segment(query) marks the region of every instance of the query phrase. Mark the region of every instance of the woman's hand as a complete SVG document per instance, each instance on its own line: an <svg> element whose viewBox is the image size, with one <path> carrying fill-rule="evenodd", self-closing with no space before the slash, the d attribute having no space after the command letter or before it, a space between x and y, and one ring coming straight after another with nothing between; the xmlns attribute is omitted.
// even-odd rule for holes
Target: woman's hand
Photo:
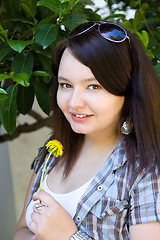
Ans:
<svg viewBox="0 0 160 240"><path fill-rule="evenodd" d="M31 215L32 220L29 225L32 232L36 235L39 240L68 240L77 230L77 228L72 218L68 212L50 195L44 191L43 190L37 192L33 194L33 199L34 201L39 200L43 203L36 203L33 208L35 209Z"/></svg>

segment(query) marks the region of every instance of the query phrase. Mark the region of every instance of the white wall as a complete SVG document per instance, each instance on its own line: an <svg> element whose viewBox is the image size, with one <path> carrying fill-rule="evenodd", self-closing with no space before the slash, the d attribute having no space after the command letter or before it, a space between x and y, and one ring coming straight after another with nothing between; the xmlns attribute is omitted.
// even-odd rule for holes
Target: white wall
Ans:
<svg viewBox="0 0 160 240"><path fill-rule="evenodd" d="M0 239L3 240L11 240L15 226L16 222L16 215L14 205L14 199L12 182L10 164L8 148L8 144L6 143L1 143L0 146Z"/></svg>
<svg viewBox="0 0 160 240"><path fill-rule="evenodd" d="M32 172L30 169L31 164L38 151L37 148L42 146L49 136L51 129L45 127L37 131L30 133L22 134L16 139L12 141L3 143L0 144L0 240L12 240L14 231L18 220L21 214L23 208L24 200L28 185ZM35 120L28 118L24 116L20 116L18 119L19 124L23 124L25 121L29 124L34 122ZM37 105L37 103L34 104L34 109L39 111L42 116L46 117ZM2 135L4 131L1 130Z"/></svg>
<svg viewBox="0 0 160 240"><path fill-rule="evenodd" d="M41 147L48 138L51 131L51 129L44 127L39 130L29 133L22 134L16 139L12 141L8 142L9 151L10 157L10 162L12 178L15 204L16 218L18 220L21 214L23 207L24 200L27 189L32 172L30 169L30 166L33 160L36 156L38 152L37 148ZM25 121L29 124L34 123L32 122L36 121L29 117L23 116L22 115L18 118L18 122L22 125ZM43 117L47 117L40 109L36 102L34 104L34 109L40 113Z"/></svg>
<svg viewBox="0 0 160 240"><path fill-rule="evenodd" d="M19 219L23 206L25 196L29 182L32 172L30 169L30 166L33 160L37 153L37 148L42 146L47 139L50 131L47 127L29 134L22 134L20 137L13 141L9 143L10 160L12 175L13 186L15 203L15 207L17 220Z"/></svg>

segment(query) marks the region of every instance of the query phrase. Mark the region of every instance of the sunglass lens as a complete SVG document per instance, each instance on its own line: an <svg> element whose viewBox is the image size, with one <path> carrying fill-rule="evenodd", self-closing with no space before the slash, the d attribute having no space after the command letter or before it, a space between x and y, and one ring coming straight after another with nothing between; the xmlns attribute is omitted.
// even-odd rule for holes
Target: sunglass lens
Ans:
<svg viewBox="0 0 160 240"><path fill-rule="evenodd" d="M104 24L99 25L99 31L102 36L107 39L113 41L117 42L121 42L121 41L125 40L126 36L126 33L122 28L117 25L113 24L104 23Z"/></svg>

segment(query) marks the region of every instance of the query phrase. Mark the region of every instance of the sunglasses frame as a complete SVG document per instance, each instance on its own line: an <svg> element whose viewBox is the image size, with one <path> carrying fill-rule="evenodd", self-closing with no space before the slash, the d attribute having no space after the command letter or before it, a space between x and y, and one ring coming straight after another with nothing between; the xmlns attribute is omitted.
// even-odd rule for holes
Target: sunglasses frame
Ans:
<svg viewBox="0 0 160 240"><path fill-rule="evenodd" d="M92 25L86 29L81 32L77 33L79 34L73 35L76 36L80 35L88 31L94 27L94 26L98 25L98 31L101 36L107 40L112 42L119 43L120 43L126 40L127 39L128 39L130 43L130 38L129 38L125 29L117 24L108 22L101 22L103 23L94 22L93 25ZM117 40L119 41L111 39L104 36L102 32L101 34L100 26L103 25L106 24L112 25L118 27L124 32L125 36L122 40Z"/></svg>

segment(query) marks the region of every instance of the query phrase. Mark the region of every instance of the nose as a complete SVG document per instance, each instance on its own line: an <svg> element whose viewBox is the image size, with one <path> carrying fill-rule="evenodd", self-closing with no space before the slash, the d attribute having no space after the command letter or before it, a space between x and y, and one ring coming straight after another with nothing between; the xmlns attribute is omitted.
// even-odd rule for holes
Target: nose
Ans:
<svg viewBox="0 0 160 240"><path fill-rule="evenodd" d="M74 89L73 88L72 94L71 94L69 102L69 106L73 109L83 108L85 104L84 97L84 96L83 92L77 89L78 90Z"/></svg>

